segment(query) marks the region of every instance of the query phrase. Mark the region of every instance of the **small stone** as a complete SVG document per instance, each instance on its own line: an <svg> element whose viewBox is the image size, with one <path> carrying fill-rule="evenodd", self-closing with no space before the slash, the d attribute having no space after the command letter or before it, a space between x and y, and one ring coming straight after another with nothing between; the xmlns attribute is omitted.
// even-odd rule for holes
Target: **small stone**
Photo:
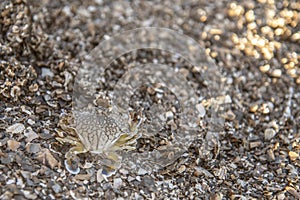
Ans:
<svg viewBox="0 0 300 200"><path fill-rule="evenodd" d="M33 131L31 127L29 127L25 130L24 134L27 138L25 140L26 142L30 142L35 139L39 137L38 134L37 134Z"/></svg>
<svg viewBox="0 0 300 200"><path fill-rule="evenodd" d="M7 143L9 149L13 151L16 151L20 146L20 142L13 140L8 140Z"/></svg>
<svg viewBox="0 0 300 200"><path fill-rule="evenodd" d="M113 183L113 187L116 188L120 188L122 185L122 179L120 178L115 178Z"/></svg>
<svg viewBox="0 0 300 200"><path fill-rule="evenodd" d="M91 174L77 174L74 178L77 180L82 180L82 181L86 180L90 180L91 176Z"/></svg>
<svg viewBox="0 0 300 200"><path fill-rule="evenodd" d="M143 199L141 195L139 195L136 191L134 194L134 199L138 200Z"/></svg>
<svg viewBox="0 0 300 200"><path fill-rule="evenodd" d="M262 104L261 111L263 114L269 114L270 113L270 109L267 103L263 103L265 104Z"/></svg>
<svg viewBox="0 0 300 200"><path fill-rule="evenodd" d="M85 162L84 166L81 168L86 169L91 169L89 168L93 167L93 163L87 162Z"/></svg>
<svg viewBox="0 0 300 200"><path fill-rule="evenodd" d="M300 199L300 195L297 191L297 190L290 186L286 186L285 190L292 195L293 195L295 199Z"/></svg>
<svg viewBox="0 0 300 200"><path fill-rule="evenodd" d="M21 123L18 123L14 124L10 126L6 129L6 132L14 134L21 133L25 130L25 126Z"/></svg>
<svg viewBox="0 0 300 200"><path fill-rule="evenodd" d="M289 154L290 159L293 161L295 161L298 157L299 159L299 154L293 151L290 151Z"/></svg>
<svg viewBox="0 0 300 200"><path fill-rule="evenodd" d="M27 122L29 125L34 125L35 123L35 121L31 119L28 119Z"/></svg>
<svg viewBox="0 0 300 200"><path fill-rule="evenodd" d="M272 139L276 134L275 130L272 128L267 128L264 132L264 137L266 141L267 139L267 141Z"/></svg>
<svg viewBox="0 0 300 200"><path fill-rule="evenodd" d="M225 119L231 121L233 121L235 119L236 115L230 110L226 112L225 115Z"/></svg>
<svg viewBox="0 0 300 200"><path fill-rule="evenodd" d="M52 71L48 68L44 68L43 66L42 71L42 72L41 76L43 77L50 76L48 77L53 77L54 75Z"/></svg>
<svg viewBox="0 0 300 200"><path fill-rule="evenodd" d="M261 72L265 73L269 71L270 67L270 65L268 64L266 65L260 66L259 68Z"/></svg>
<svg viewBox="0 0 300 200"><path fill-rule="evenodd" d="M296 80L296 83L299 84L300 84L300 78L299 76Z"/></svg>
<svg viewBox="0 0 300 200"><path fill-rule="evenodd" d="M285 194L286 193L281 193L277 195L277 198L278 200L282 200L286 199Z"/></svg>
<svg viewBox="0 0 300 200"><path fill-rule="evenodd" d="M232 3L231 2L230 7L228 10L228 12L227 12L230 17L238 17L244 14L244 8L240 5L235 4L237 3Z"/></svg>
<svg viewBox="0 0 300 200"><path fill-rule="evenodd" d="M144 175L148 173L149 172L142 168L139 168L138 173L138 175Z"/></svg>
<svg viewBox="0 0 300 200"><path fill-rule="evenodd" d="M238 179L237 182L239 185L242 185L240 186L244 188L247 184L247 182L240 179Z"/></svg>
<svg viewBox="0 0 300 200"><path fill-rule="evenodd" d="M1 164L8 164L14 161L14 156L12 154L8 153L9 154L5 154L5 155L0 157L0 160Z"/></svg>
<svg viewBox="0 0 300 200"><path fill-rule="evenodd" d="M273 72L271 74L272 77L276 78L280 78L282 74L282 71L280 69L277 69L273 70Z"/></svg>
<svg viewBox="0 0 300 200"><path fill-rule="evenodd" d="M60 193L62 190L60 185L58 184L54 184L52 187L53 191L56 193Z"/></svg>
<svg viewBox="0 0 300 200"><path fill-rule="evenodd" d="M45 165L49 166L52 169L58 165L58 161L56 160L48 149L43 149L38 153L37 157L37 161L38 160Z"/></svg>
<svg viewBox="0 0 300 200"><path fill-rule="evenodd" d="M199 113L199 116L203 118L206 114L206 111L203 105L202 104L198 104L197 103L196 108Z"/></svg>
<svg viewBox="0 0 300 200"><path fill-rule="evenodd" d="M250 145L250 149L258 147L263 143L260 141L254 141L256 142L251 142Z"/></svg>
<svg viewBox="0 0 300 200"><path fill-rule="evenodd" d="M228 95L224 95L226 96L218 96L216 99L218 105L227 104L233 103L232 102L232 100L230 96Z"/></svg>
<svg viewBox="0 0 300 200"><path fill-rule="evenodd" d="M185 165L181 165L178 170L179 173L183 173L186 169L186 166Z"/></svg>
<svg viewBox="0 0 300 200"><path fill-rule="evenodd" d="M11 94L12 97L14 97L18 98L20 96L21 92L21 91L20 87L16 86L14 86L11 90L10 94Z"/></svg>
<svg viewBox="0 0 300 200"><path fill-rule="evenodd" d="M255 19L254 11L252 10L250 10L245 13L245 17L248 23L249 22L253 22Z"/></svg>
<svg viewBox="0 0 300 200"><path fill-rule="evenodd" d="M100 169L97 171L96 178L98 183L101 183L104 179L104 177L102 173L102 169Z"/></svg>
<svg viewBox="0 0 300 200"><path fill-rule="evenodd" d="M215 193L210 195L210 200L222 200L223 198L223 194L221 193Z"/></svg>
<svg viewBox="0 0 300 200"><path fill-rule="evenodd" d="M174 115L172 111L168 111L167 113L166 111L166 119L173 119Z"/></svg>
<svg viewBox="0 0 300 200"><path fill-rule="evenodd" d="M267 151L268 158L272 161L275 161L275 157L273 149L270 149L268 150Z"/></svg>
<svg viewBox="0 0 300 200"><path fill-rule="evenodd" d="M207 170L201 167L195 167L195 170L194 175L198 177L199 176L203 174L204 175L208 178L212 178L215 176Z"/></svg>
<svg viewBox="0 0 300 200"><path fill-rule="evenodd" d="M258 105L256 104L254 104L250 106L249 111L253 113L255 113L258 109Z"/></svg>
<svg viewBox="0 0 300 200"><path fill-rule="evenodd" d="M128 170L121 168L119 171L121 174L126 175L129 173Z"/></svg>
<svg viewBox="0 0 300 200"><path fill-rule="evenodd" d="M152 191L156 190L155 189L155 182L153 178L151 176L147 175L145 177L144 175L141 185L142 185L148 189Z"/></svg>
<svg viewBox="0 0 300 200"><path fill-rule="evenodd" d="M29 86L29 91L34 92L38 91L39 87L37 83L35 83Z"/></svg>
<svg viewBox="0 0 300 200"><path fill-rule="evenodd" d="M25 148L27 149L25 150L29 153L38 153L41 149L41 148L40 144L34 143L28 143Z"/></svg>
<svg viewBox="0 0 300 200"><path fill-rule="evenodd" d="M27 171L21 170L20 173L22 176L22 177L26 179L30 178L31 174L31 173Z"/></svg>
<svg viewBox="0 0 300 200"><path fill-rule="evenodd" d="M34 193L31 192L33 191L24 190L23 193L25 198L28 199L37 199L37 195Z"/></svg>
<svg viewBox="0 0 300 200"><path fill-rule="evenodd" d="M131 176L128 176L127 180L130 182L133 182L131 181L135 180L135 178Z"/></svg>

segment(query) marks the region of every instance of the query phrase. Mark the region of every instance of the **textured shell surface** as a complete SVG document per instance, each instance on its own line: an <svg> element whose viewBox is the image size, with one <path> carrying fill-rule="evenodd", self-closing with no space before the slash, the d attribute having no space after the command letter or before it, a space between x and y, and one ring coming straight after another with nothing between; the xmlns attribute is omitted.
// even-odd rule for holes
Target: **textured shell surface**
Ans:
<svg viewBox="0 0 300 200"><path fill-rule="evenodd" d="M94 112L88 111L74 111L76 130L79 137L82 143L88 151L95 153L101 153L108 149L120 136L123 133L117 124L114 119L108 116Z"/></svg>

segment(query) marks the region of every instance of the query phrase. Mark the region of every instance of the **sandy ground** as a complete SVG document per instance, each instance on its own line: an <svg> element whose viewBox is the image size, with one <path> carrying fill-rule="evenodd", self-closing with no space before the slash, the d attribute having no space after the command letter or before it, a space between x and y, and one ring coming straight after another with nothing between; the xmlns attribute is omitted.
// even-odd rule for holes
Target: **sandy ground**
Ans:
<svg viewBox="0 0 300 200"><path fill-rule="evenodd" d="M0 6L0 199L179 199L300 199L300 155L300 4L297 0L291 1L260 0L254 1L178 1L110 1L102 0L86 1L44 0L40 1L18 0L2 0ZM81 170L79 174L73 175L66 170L64 163L65 155L71 146L60 143L54 138L65 135L58 123L63 114L71 114L74 80L85 56L103 40L123 31L146 26L165 27L182 33L194 39L215 62L223 78L219 80L223 88L222 95L228 95L231 101L222 115L225 121L220 130L213 133L203 130L182 155L173 162L157 171L142 169L136 171L126 169L125 165L106 181L101 173L101 165L97 165L93 155L88 152L79 156ZM102 85L102 91L112 91L111 87L126 70L128 66L150 62L160 63L178 69L192 85L199 96L210 85L194 66L168 52L147 49L129 52L115 60L109 67ZM161 135L157 138L141 138L138 142L138 151L150 151L169 142L170 135ZM138 91L132 100L157 101L146 94L154 91L149 89ZM167 125L171 129L176 127L176 120ZM202 128L206 122L204 116L199 123Z"/></svg>

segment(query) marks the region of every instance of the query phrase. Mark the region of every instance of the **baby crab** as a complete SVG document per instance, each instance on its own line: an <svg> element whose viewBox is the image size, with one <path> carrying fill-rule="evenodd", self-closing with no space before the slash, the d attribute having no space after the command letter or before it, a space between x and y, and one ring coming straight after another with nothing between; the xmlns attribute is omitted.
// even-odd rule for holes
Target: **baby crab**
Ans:
<svg viewBox="0 0 300 200"><path fill-rule="evenodd" d="M77 154L89 152L93 154L98 154L101 158L101 163L103 167L102 172L104 175L109 176L113 174L120 166L122 158L118 153L118 151L125 150L134 150L136 145L136 140L140 137L137 131L141 121L129 120L129 131L123 132L115 119L104 113L97 113L96 111L86 110L81 110L79 111L73 111L73 121L71 117L64 117L59 121L58 126L60 126L62 130L68 134L66 137L57 137L56 139L61 143L68 143L73 146L65 155L65 166L68 171L73 174L78 174L80 170L78 166L78 160Z"/></svg>

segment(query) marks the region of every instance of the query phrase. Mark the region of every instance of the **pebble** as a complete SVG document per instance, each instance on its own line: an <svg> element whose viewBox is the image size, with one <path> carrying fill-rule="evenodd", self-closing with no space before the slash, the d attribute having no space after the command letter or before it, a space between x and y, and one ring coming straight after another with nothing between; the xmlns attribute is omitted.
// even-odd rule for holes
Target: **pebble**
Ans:
<svg viewBox="0 0 300 200"><path fill-rule="evenodd" d="M178 170L179 173L183 173L186 169L186 166L185 165L181 165Z"/></svg>
<svg viewBox="0 0 300 200"><path fill-rule="evenodd" d="M299 159L299 153L292 151L290 151L289 154L290 159L293 161L295 161L298 157Z"/></svg>
<svg viewBox="0 0 300 200"><path fill-rule="evenodd" d="M280 69L277 69L273 70L273 72L271 74L272 77L276 78L280 78L282 74L282 71Z"/></svg>
<svg viewBox="0 0 300 200"><path fill-rule="evenodd" d="M35 121L31 119L28 119L27 122L29 125L34 125L35 123Z"/></svg>
<svg viewBox="0 0 300 200"><path fill-rule="evenodd" d="M135 179L140 182L141 181L141 177L140 176L136 176L136 178Z"/></svg>
<svg viewBox="0 0 300 200"><path fill-rule="evenodd" d="M16 157L12 154L10 153L8 154L4 155L6 156L1 156L0 159L1 164L8 164L14 161L14 157Z"/></svg>
<svg viewBox="0 0 300 200"><path fill-rule="evenodd" d="M264 132L264 136L265 140L270 140L276 135L276 131L272 128L267 128Z"/></svg>
<svg viewBox="0 0 300 200"><path fill-rule="evenodd" d="M41 150L38 154L36 158L38 160L43 164L46 165L52 169L53 169L58 165L58 161L55 158L51 153L49 149L47 149L45 148Z"/></svg>
<svg viewBox="0 0 300 200"><path fill-rule="evenodd" d="M197 103L196 108L199 113L199 116L203 118L206 114L206 111L203 105L202 104L198 104Z"/></svg>
<svg viewBox="0 0 300 200"><path fill-rule="evenodd" d="M270 113L270 109L267 103L263 103L265 104L262 104L261 108L261 112L264 114L269 114Z"/></svg>
<svg viewBox="0 0 300 200"><path fill-rule="evenodd" d="M294 195L292 196L296 199L300 199L300 193L298 192L297 191L297 190L290 186L286 186L285 190L292 195Z"/></svg>
<svg viewBox="0 0 300 200"><path fill-rule="evenodd" d="M195 167L195 170L194 175L198 177L199 176L203 174L204 175L209 178L213 178L215 176L207 170L201 167Z"/></svg>
<svg viewBox="0 0 300 200"><path fill-rule="evenodd" d="M153 178L151 176L147 175L148 176L143 177L142 184L146 187L148 187L146 188L153 191L155 188L155 182Z"/></svg>
<svg viewBox="0 0 300 200"><path fill-rule="evenodd" d="M233 121L236 117L237 116L233 113L234 112L230 110L226 112L225 117L226 120Z"/></svg>
<svg viewBox="0 0 300 200"><path fill-rule="evenodd" d="M25 198L28 199L37 199L37 195L34 193L31 192L33 191L24 190L23 193Z"/></svg>
<svg viewBox="0 0 300 200"><path fill-rule="evenodd" d="M268 157L271 161L275 161L275 157L273 149L268 149L267 152Z"/></svg>
<svg viewBox="0 0 300 200"><path fill-rule="evenodd" d="M254 104L250 106L249 111L253 113L255 113L258 109L258 105L256 104Z"/></svg>
<svg viewBox="0 0 300 200"><path fill-rule="evenodd" d="M173 119L174 115L172 111L168 111L167 113L166 111L166 118L169 119Z"/></svg>
<svg viewBox="0 0 300 200"><path fill-rule="evenodd" d="M250 149L258 147L263 143L260 141L254 141L256 142L251 142L250 145Z"/></svg>
<svg viewBox="0 0 300 200"><path fill-rule="evenodd" d="M130 182L134 180L135 180L135 178L131 176L128 176L127 180Z"/></svg>
<svg viewBox="0 0 300 200"><path fill-rule="evenodd" d="M97 171L96 178L97 182L100 183L104 180L104 178L102 174L102 169L100 169Z"/></svg>
<svg viewBox="0 0 300 200"><path fill-rule="evenodd" d="M26 151L29 153L38 153L41 149L41 148L40 144L36 143L28 143L26 146Z"/></svg>
<svg viewBox="0 0 300 200"><path fill-rule="evenodd" d="M149 172L142 168L139 168L138 173L138 175L144 175L148 173Z"/></svg>
<svg viewBox="0 0 300 200"><path fill-rule="evenodd" d="M13 151L16 151L20 146L20 142L13 140L8 140L7 143L9 149Z"/></svg>
<svg viewBox="0 0 300 200"><path fill-rule="evenodd" d="M44 68L43 66L42 71L41 77L42 76L43 77L47 76L52 77L54 76L53 72L48 68Z"/></svg>
<svg viewBox="0 0 300 200"><path fill-rule="evenodd" d="M269 71L270 67L270 66L271 65L267 64L259 67L260 71L264 73Z"/></svg>
<svg viewBox="0 0 300 200"><path fill-rule="evenodd" d="M217 104L220 105L224 104L228 104L232 103L232 100L230 96L229 95L225 95L223 96L218 96L216 99Z"/></svg>
<svg viewBox="0 0 300 200"><path fill-rule="evenodd" d="M52 187L52 188L55 193L59 193L63 190L61 190L61 186L58 184L54 184Z"/></svg>
<svg viewBox="0 0 300 200"><path fill-rule="evenodd" d="M140 200L145 199L137 193L135 191L134 196L136 200Z"/></svg>
<svg viewBox="0 0 300 200"><path fill-rule="evenodd" d="M31 127L29 127L24 131L24 135L28 138L25 139L26 142L30 142L35 139L39 137L38 134L33 131Z"/></svg>
<svg viewBox="0 0 300 200"><path fill-rule="evenodd" d="M222 200L223 198L223 194L221 193L215 193L211 195L210 196L210 200Z"/></svg>
<svg viewBox="0 0 300 200"><path fill-rule="evenodd" d="M81 168L85 169L89 169L93 167L93 163L89 162L86 161L83 167Z"/></svg>
<svg viewBox="0 0 300 200"><path fill-rule="evenodd" d="M21 123L18 123L14 124L10 126L6 129L6 132L14 134L21 133L25 130L25 126Z"/></svg>
<svg viewBox="0 0 300 200"><path fill-rule="evenodd" d="M286 198L284 193L281 193L277 195L277 199L279 200L283 200L286 199Z"/></svg>
<svg viewBox="0 0 300 200"><path fill-rule="evenodd" d="M119 171L121 174L126 175L129 173L128 170L121 168Z"/></svg>
<svg viewBox="0 0 300 200"><path fill-rule="evenodd" d="M122 185L122 179L120 178L115 178L113 183L113 187L116 188L120 188Z"/></svg>
<svg viewBox="0 0 300 200"><path fill-rule="evenodd" d="M84 181L85 180L90 180L91 176L91 174L76 174L78 175L74 176L75 179Z"/></svg>

